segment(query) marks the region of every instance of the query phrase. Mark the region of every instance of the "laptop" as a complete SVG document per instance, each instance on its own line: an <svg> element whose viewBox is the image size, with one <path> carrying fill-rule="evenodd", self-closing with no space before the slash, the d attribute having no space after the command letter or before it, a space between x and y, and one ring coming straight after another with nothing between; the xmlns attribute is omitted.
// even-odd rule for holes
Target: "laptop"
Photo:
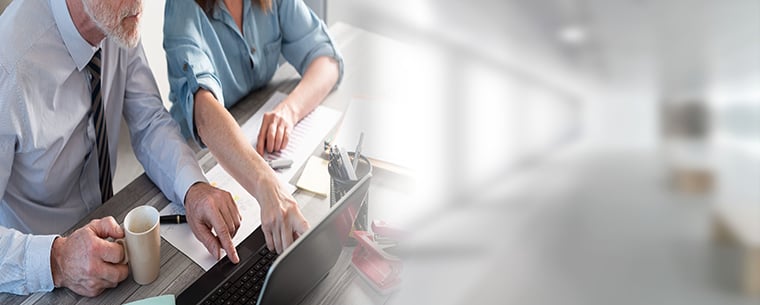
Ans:
<svg viewBox="0 0 760 305"><path fill-rule="evenodd" d="M226 256L181 293L176 300L176 304L299 304L307 294L322 281L335 264L348 240L350 231L358 213L367 196L371 175L368 174L357 182L331 209L326 217L299 238L279 256L274 252L267 249L265 239L260 226L236 247L241 261L234 265Z"/></svg>

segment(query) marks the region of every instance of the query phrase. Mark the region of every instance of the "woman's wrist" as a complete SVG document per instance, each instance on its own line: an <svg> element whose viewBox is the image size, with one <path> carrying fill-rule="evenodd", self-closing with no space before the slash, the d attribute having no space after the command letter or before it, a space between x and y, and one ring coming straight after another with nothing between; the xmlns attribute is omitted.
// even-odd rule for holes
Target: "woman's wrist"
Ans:
<svg viewBox="0 0 760 305"><path fill-rule="evenodd" d="M298 105L297 98L291 94L281 103L277 110L281 116L294 126L300 119L300 113Z"/></svg>
<svg viewBox="0 0 760 305"><path fill-rule="evenodd" d="M274 170L272 170L264 159L256 154L255 158L258 158L257 163L255 167L255 172L256 172L254 180L255 194L263 194L275 191L278 186L279 188L279 182L275 174Z"/></svg>

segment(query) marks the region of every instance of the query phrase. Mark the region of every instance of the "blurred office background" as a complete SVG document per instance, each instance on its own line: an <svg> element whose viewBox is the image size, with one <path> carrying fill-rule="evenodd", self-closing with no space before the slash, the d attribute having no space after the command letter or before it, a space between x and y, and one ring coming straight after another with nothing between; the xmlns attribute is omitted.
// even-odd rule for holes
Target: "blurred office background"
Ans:
<svg viewBox="0 0 760 305"><path fill-rule="evenodd" d="M414 139L400 139L414 164L417 191L400 218L414 232L400 251L406 260L404 288L390 303L465 304L756 304L760 301L760 35L760 3L756 0L571 0L431 1L326 0L309 2L329 24L346 23L390 39L406 47L387 62L373 62L373 46L366 46L367 60L356 62L378 79L367 85L374 97L402 107L393 123L406 128ZM169 95L161 33L164 1L144 1L143 42L164 99ZM114 185L118 190L143 171L123 142Z"/></svg>
<svg viewBox="0 0 760 305"><path fill-rule="evenodd" d="M395 76L415 85L393 92L382 92L385 99L403 100L417 119L401 120L416 137L418 151L418 203L426 208L409 208L420 215L412 218L415 232L408 243L407 289L394 299L397 303L456 304L755 304L760 301L760 54L760 2L753 0L709 1L667 0L411 1L328 0L327 23L344 22L416 47L414 51L395 60L408 68ZM393 63L369 63L380 71Z"/></svg>

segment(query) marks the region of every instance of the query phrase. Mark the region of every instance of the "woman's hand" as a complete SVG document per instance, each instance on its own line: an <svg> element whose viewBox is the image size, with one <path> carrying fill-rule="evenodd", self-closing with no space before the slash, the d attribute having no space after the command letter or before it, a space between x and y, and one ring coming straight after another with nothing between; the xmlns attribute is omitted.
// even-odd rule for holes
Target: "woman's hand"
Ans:
<svg viewBox="0 0 760 305"><path fill-rule="evenodd" d="M285 148L289 141L290 134L297 121L297 117L285 101L273 110L264 114L257 142L256 150L262 157L265 153L271 153L279 151Z"/></svg>
<svg viewBox="0 0 760 305"><path fill-rule="evenodd" d="M271 250L276 250L277 253L281 253L297 239L301 235L305 233L309 228L309 224L302 214L294 198L281 187L276 180L271 180L273 190L265 193L259 201L261 209L262 230L265 236L267 247Z"/></svg>

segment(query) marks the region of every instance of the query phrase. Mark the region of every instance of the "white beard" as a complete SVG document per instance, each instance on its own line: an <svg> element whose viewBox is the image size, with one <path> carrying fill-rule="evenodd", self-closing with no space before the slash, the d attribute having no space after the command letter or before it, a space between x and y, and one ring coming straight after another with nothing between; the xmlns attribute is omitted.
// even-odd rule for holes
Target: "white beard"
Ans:
<svg viewBox="0 0 760 305"><path fill-rule="evenodd" d="M82 0L83 6L86 13L93 21L98 28L109 38L113 39L116 43L125 48L133 48L137 46L140 37L139 32L139 28L137 23L129 24L122 23L123 19L128 16L136 15L141 11L142 5L142 0L136 1L134 7L125 7L118 11L113 10L103 4L108 0Z"/></svg>

